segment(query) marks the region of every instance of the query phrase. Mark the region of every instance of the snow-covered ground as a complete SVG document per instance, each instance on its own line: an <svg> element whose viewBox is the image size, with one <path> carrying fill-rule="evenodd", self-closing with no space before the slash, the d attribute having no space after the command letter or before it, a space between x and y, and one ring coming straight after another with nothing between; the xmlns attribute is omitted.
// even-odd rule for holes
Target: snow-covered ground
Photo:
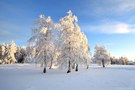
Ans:
<svg viewBox="0 0 135 90"><path fill-rule="evenodd" d="M35 66L37 65L23 64L16 64L12 65L0 65L0 90L135 90L135 66L128 66L122 65L124 66L117 65L109 66L105 68L102 68L98 66L94 65L90 66L90 67L88 70L84 69L82 69L78 72L73 72L69 74L67 74L65 70L48 70L46 74L43 74L42 72L42 68Z"/></svg>

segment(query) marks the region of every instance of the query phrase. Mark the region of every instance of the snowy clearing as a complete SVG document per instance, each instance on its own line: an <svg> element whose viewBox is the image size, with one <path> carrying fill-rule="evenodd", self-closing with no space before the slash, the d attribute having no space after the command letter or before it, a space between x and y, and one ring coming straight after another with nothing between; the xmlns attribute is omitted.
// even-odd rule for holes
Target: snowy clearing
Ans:
<svg viewBox="0 0 135 90"><path fill-rule="evenodd" d="M47 70L47 73L45 74L42 73L42 68L35 66L37 65L27 64L14 64L10 65L0 65L0 90L135 90L135 66L119 65L107 66L109 67L103 68L95 65L91 65L89 69L87 71L86 69L82 69L78 72L73 72L68 74L67 75L66 70Z"/></svg>

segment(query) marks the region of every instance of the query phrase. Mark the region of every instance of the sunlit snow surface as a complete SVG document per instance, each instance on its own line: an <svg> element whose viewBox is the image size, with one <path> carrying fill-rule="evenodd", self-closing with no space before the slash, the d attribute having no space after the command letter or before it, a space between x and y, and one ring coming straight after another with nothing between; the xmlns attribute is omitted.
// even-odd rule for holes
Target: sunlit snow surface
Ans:
<svg viewBox="0 0 135 90"><path fill-rule="evenodd" d="M96 65L91 65L89 69L88 70L84 69L82 69L78 72L73 72L69 74L66 73L66 70L48 70L46 74L43 74L42 72L42 68L36 65L30 64L15 64L13 65L0 65L0 90L135 90L135 66L117 65L109 66L105 68L102 68Z"/></svg>

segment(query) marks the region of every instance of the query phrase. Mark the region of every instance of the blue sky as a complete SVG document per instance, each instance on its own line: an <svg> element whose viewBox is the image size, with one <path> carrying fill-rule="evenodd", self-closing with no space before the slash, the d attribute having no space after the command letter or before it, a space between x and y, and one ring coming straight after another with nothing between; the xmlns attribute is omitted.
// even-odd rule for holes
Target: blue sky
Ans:
<svg viewBox="0 0 135 90"><path fill-rule="evenodd" d="M78 17L80 26L82 31L86 34L90 44L92 52L94 51L94 48L96 44L104 45L113 55L118 56L127 56L132 59L135 58L135 27L135 0L0 0L0 43L4 42L8 43L12 40L14 40L16 44L20 46L23 45L28 45L28 40L31 36L31 31L33 26L33 22L38 19L38 18L40 14L44 14L46 16L51 16L54 21L57 22L61 17L65 16L67 11L70 10Z"/></svg>

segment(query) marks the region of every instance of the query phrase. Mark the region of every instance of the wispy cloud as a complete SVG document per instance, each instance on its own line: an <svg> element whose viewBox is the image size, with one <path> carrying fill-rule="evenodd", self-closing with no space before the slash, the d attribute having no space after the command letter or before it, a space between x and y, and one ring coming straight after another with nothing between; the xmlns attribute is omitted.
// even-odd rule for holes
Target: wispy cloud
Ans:
<svg viewBox="0 0 135 90"><path fill-rule="evenodd" d="M19 28L17 27L11 23L6 22L2 21L0 21L0 42L12 40L15 36L14 35L14 31Z"/></svg>
<svg viewBox="0 0 135 90"><path fill-rule="evenodd" d="M114 45L114 43L110 42L104 44L107 46L109 46L109 47Z"/></svg>
<svg viewBox="0 0 135 90"><path fill-rule="evenodd" d="M87 0L87 3L86 1L84 11L82 11L84 15L100 16L104 15L107 16L111 14L112 15L119 15L129 12L127 13L134 11L135 7L135 0Z"/></svg>
<svg viewBox="0 0 135 90"><path fill-rule="evenodd" d="M107 23L95 25L87 25L82 27L82 30L86 32L98 33L113 34L122 34L131 33L135 33L135 25L118 22L114 22L116 23Z"/></svg>
<svg viewBox="0 0 135 90"><path fill-rule="evenodd" d="M122 12L131 11L129 10L134 10L135 8L135 0L112 0L114 1L111 0L110 4L111 2L112 4L112 8L114 5L114 9L116 9L116 11Z"/></svg>
<svg viewBox="0 0 135 90"><path fill-rule="evenodd" d="M22 26L18 24L15 24L10 22L0 21L0 44L4 42L8 43L12 40L21 42L21 41L25 42L23 41L27 42L28 37L30 33L25 33L23 32L30 29L28 27L28 29L24 26L25 27L21 28Z"/></svg>

